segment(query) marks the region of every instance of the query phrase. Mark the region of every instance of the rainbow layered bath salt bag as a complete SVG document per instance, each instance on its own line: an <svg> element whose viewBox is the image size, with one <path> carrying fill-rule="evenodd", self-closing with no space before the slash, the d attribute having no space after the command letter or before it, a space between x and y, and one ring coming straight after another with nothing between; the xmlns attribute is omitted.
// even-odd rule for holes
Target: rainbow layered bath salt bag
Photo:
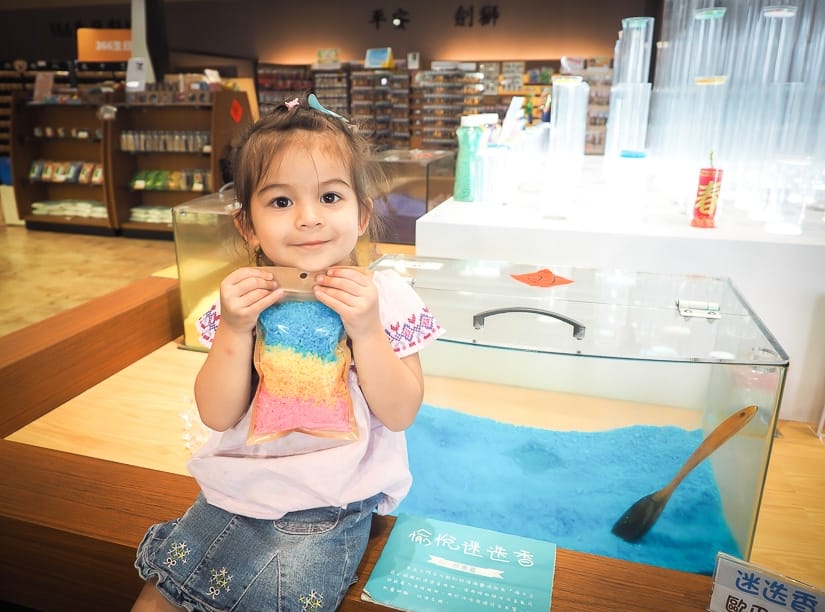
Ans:
<svg viewBox="0 0 825 612"><path fill-rule="evenodd" d="M257 322L254 364L259 376L259 382L254 396L247 440L249 444L256 444L280 438L294 432L344 441L358 439L358 430L348 383L348 376L352 358L343 324L338 314L313 298L312 287L315 274L282 267L268 267L286 292L282 300L261 313Z"/></svg>

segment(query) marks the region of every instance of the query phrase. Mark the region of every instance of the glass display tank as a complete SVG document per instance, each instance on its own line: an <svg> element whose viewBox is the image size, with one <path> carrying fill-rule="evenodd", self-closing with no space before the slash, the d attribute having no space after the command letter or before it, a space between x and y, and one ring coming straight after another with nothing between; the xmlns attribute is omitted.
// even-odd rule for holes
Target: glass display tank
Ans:
<svg viewBox="0 0 825 612"><path fill-rule="evenodd" d="M387 198L379 200L376 204L376 210L386 227L386 235L382 238L383 242L415 245L415 220L440 203L452 196L455 168L455 152L435 150L409 150L391 149L375 153L374 159L380 162L390 182L390 192Z"/></svg>
<svg viewBox="0 0 825 612"><path fill-rule="evenodd" d="M749 559L788 363L787 355L729 279L558 266L553 268L493 261L385 256L372 264L372 270L392 269L408 279L446 333L419 354L426 378L425 405L407 435L415 484L398 510L545 539L564 547L697 573L712 573L718 551Z"/></svg>
<svg viewBox="0 0 825 612"><path fill-rule="evenodd" d="M200 333L196 321L218 300L220 283L227 274L238 267L249 264L250 260L244 244L233 223L232 214L234 203L234 191L230 188L202 196L172 208L174 238L180 290L184 329L183 347L198 350L206 350L199 340Z"/></svg>

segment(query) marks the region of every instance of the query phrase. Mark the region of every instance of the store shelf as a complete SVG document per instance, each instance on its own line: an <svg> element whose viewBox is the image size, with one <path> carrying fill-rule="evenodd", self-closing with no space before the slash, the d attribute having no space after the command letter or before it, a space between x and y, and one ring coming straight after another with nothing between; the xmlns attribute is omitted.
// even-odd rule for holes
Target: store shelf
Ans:
<svg viewBox="0 0 825 612"><path fill-rule="evenodd" d="M399 87L395 87L394 74L391 70L354 70L351 74L350 99L351 113L351 120L363 127L376 146L391 146L393 142L393 96L397 95Z"/></svg>
<svg viewBox="0 0 825 612"><path fill-rule="evenodd" d="M349 116L350 112L349 95L349 74L347 70L341 69L339 70L316 70L312 72L313 84L313 90L323 106L328 109L345 116Z"/></svg>
<svg viewBox="0 0 825 612"><path fill-rule="evenodd" d="M461 115L479 112L484 96L484 73L475 71L455 70L428 70L415 73L411 87L411 144L412 148L433 149L456 149L455 129L459 126Z"/></svg>
<svg viewBox="0 0 825 612"><path fill-rule="evenodd" d="M260 115L264 115L283 102L285 98L303 94L311 90L313 86L313 80L309 65L295 65L264 63L259 63L256 72L256 79L258 91L258 101Z"/></svg>
<svg viewBox="0 0 825 612"><path fill-rule="evenodd" d="M206 193L217 190L224 182L224 170L233 140L252 122L249 106L245 92L217 91L211 93L211 103L127 104L119 106L116 118L107 124L106 138L108 151L107 182L114 224L124 236L172 238L172 208Z"/></svg>
<svg viewBox="0 0 825 612"><path fill-rule="evenodd" d="M32 229L63 229L70 232L121 233L127 236L172 238L171 208L223 185L224 164L234 138L252 122L246 93L231 91L210 92L210 102L155 104L118 104L114 119L104 121L98 118L98 104L32 104L26 92L17 92L13 106L12 174L19 217ZM79 216L78 211L94 213L93 217Z"/></svg>
<svg viewBox="0 0 825 612"><path fill-rule="evenodd" d="M103 125L97 114L97 105L83 103L61 104L31 104L25 91L16 92L12 105L12 125L11 154L12 178L19 217L25 221L27 227L63 227L70 231L114 234L116 227L111 215L104 182L104 160Z"/></svg>
<svg viewBox="0 0 825 612"><path fill-rule="evenodd" d="M613 74L612 68L598 66L585 69L582 75L590 87L587 114L587 123L585 135L585 154L592 155L600 155L604 154L606 134L606 126L609 110L610 93Z"/></svg>
<svg viewBox="0 0 825 612"><path fill-rule="evenodd" d="M123 82L125 78L126 62L100 63L78 62L74 60L47 61L43 60L2 60L0 64L0 155L9 155L11 147L10 120L14 92L32 92L38 73L49 72L54 73L54 90L71 88L93 88L103 82Z"/></svg>

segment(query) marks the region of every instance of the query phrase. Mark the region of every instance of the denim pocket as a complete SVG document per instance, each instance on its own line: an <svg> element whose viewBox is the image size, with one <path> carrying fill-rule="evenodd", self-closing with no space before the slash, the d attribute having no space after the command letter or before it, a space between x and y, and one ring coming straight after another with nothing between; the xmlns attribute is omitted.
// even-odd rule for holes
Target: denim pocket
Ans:
<svg viewBox="0 0 825 612"><path fill-rule="evenodd" d="M279 519L273 521L274 527L277 531L287 535L316 535L328 532L336 528L346 509L335 507L322 507L313 509L288 513Z"/></svg>

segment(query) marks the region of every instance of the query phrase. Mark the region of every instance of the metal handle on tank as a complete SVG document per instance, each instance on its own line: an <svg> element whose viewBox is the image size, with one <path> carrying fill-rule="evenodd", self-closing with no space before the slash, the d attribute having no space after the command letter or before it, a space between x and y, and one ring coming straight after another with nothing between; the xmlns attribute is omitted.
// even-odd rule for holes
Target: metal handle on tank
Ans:
<svg viewBox="0 0 825 612"><path fill-rule="evenodd" d="M485 319L490 316L501 314L523 312L541 315L551 317L560 320L569 324L573 327L573 337L579 340L583 339L585 334L586 329L584 325L577 321L564 315L551 311L528 307L509 307L505 308L493 309L477 313L473 317L473 327L478 330L483 328Z"/></svg>

